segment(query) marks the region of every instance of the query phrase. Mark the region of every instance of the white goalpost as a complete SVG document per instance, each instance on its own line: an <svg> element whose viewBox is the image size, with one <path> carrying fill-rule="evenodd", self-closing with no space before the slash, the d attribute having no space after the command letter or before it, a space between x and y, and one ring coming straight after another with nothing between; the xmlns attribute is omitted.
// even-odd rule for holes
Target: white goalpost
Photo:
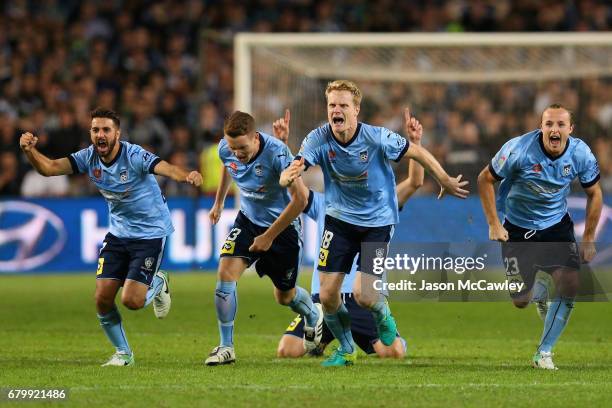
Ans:
<svg viewBox="0 0 612 408"><path fill-rule="evenodd" d="M423 84L460 84L464 85L521 83L536 86L547 81L567 81L596 78L608 81L612 78L612 33L501 33L357 34L245 34L237 34L234 41L234 65L235 107L253 113L260 129L270 131L272 121L282 115L285 107L292 108L292 146L299 144L306 132L325 121L324 87L327 81L340 78L354 80L366 88L365 98L384 99L385 95L379 94L376 89L377 84L401 84L408 86Z"/></svg>

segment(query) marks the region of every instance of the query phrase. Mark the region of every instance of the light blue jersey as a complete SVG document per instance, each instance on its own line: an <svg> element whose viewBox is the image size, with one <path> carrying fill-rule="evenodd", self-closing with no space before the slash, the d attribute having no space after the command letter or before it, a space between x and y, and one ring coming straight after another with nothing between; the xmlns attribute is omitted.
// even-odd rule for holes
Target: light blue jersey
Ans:
<svg viewBox="0 0 612 408"><path fill-rule="evenodd" d="M599 180L600 174L596 159L587 145L579 138L569 137L565 151L557 157L550 156L544 149L542 132L538 129L508 141L495 156L490 164L489 168L494 177L502 181L499 188L497 204L498 209L512 223L525 229L543 230L559 222L567 212L567 197L570 191L570 183L577 177L584 188L594 185Z"/></svg>
<svg viewBox="0 0 612 408"><path fill-rule="evenodd" d="M326 125L314 130L304 139L299 155L304 157L307 165L320 165L324 175L326 210L327 215L357 226L374 227L398 224L398 204L395 189L395 178L389 160L399 161L408 150L409 144L404 137L385 128L372 126L364 123L359 123L353 138L346 143L342 143L334 137L330 125Z"/></svg>
<svg viewBox="0 0 612 408"><path fill-rule="evenodd" d="M280 173L293 161L293 156L286 145L282 142L266 134L259 132L260 144L259 152L246 164L240 162L230 150L225 139L221 140L218 147L219 156L225 167L239 188L240 194L241 211L250 221L259 226L268 227L279 217L290 201L290 196L287 189L279 185Z"/></svg>
<svg viewBox="0 0 612 408"><path fill-rule="evenodd" d="M320 242L323 234L325 223L325 199L324 194L316 192L310 191L309 200L308 204L304 211L306 215L317 223L317 239L316 248L320 248ZM344 280L341 287L341 293L353 293L353 283L357 274L357 256L355 258L349 274L345 274ZM318 294L320 291L320 284L317 270L318 262L318 253L313 266L313 271L311 283L311 294Z"/></svg>
<svg viewBox="0 0 612 408"><path fill-rule="evenodd" d="M170 234L174 231L166 201L162 194L153 172L154 167L161 161L159 157L145 150L142 147L120 140L119 151L111 163L104 163L96 152L93 145L68 156L74 173L86 173L108 203L110 224L109 232L118 238L146 239L161 238Z"/></svg>

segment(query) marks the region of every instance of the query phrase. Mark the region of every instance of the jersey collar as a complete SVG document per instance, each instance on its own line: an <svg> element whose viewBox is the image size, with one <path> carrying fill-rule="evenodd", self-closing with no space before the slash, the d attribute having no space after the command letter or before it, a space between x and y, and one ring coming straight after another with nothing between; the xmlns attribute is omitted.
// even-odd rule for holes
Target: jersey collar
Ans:
<svg viewBox="0 0 612 408"><path fill-rule="evenodd" d="M551 161L555 161L562 157L567 151L570 145L570 138L568 137L564 151L558 156L553 156L546 151L543 141L543 135L542 131L538 131L538 140L541 150L545 156L551 160Z"/></svg>
<svg viewBox="0 0 612 408"><path fill-rule="evenodd" d="M326 125L328 126L328 130L332 137L341 147L345 148L352 144L356 139L359 134L361 127L362 123L360 121L357 126L356 130L352 138L346 142L342 142L335 137L337 136L334 135L330 124Z"/></svg>
<svg viewBox="0 0 612 408"><path fill-rule="evenodd" d="M116 156L115 157L111 162L107 163L105 163L100 157L100 163L101 161L102 165L108 168L112 166L120 157L122 153L123 148L123 144L120 140L119 142L120 144L119 149Z"/></svg>
<svg viewBox="0 0 612 408"><path fill-rule="evenodd" d="M259 132L257 132L257 137L259 138L260 146L257 153L253 157L247 164L252 164L261 154L264 148L265 142L264 138L263 138Z"/></svg>

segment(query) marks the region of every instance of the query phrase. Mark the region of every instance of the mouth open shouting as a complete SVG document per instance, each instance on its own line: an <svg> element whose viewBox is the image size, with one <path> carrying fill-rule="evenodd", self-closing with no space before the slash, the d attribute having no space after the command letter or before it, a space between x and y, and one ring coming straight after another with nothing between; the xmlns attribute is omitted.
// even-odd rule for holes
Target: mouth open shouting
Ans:
<svg viewBox="0 0 612 408"><path fill-rule="evenodd" d="M108 154L110 150L109 147L107 140L105 138L101 138L96 140L96 144L95 144L97 151L100 156L104 156Z"/></svg>

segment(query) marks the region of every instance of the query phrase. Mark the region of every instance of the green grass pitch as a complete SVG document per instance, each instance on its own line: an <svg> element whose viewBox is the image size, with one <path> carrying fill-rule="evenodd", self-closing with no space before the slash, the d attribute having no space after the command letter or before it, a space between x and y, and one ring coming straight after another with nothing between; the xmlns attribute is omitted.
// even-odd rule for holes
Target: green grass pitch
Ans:
<svg viewBox="0 0 612 408"><path fill-rule="evenodd" d="M293 316L292 311L274 304L270 280L246 275L239 284L239 309L235 334L237 363L231 366L205 367L201 362L218 340L213 300L215 274L192 273L171 275L173 306L167 319L158 321L150 308L136 312L121 309L129 341L135 353L136 366L127 368L99 367L113 352L98 325L93 304L94 277L90 274L42 276L0 276L0 388L69 388L69 397L61 406L144 406L173 407L196 406L303 406L307 407L404 406L604 406L612 404L612 303L579 303L556 350L555 361L561 370L549 373L529 366L542 326L533 307L526 310L515 310L510 303L391 303L399 328L409 343L409 356L401 362L361 356L355 366L336 369L321 369L319 359L283 360L274 357L278 339ZM305 273L301 279L306 283L310 277Z"/></svg>

